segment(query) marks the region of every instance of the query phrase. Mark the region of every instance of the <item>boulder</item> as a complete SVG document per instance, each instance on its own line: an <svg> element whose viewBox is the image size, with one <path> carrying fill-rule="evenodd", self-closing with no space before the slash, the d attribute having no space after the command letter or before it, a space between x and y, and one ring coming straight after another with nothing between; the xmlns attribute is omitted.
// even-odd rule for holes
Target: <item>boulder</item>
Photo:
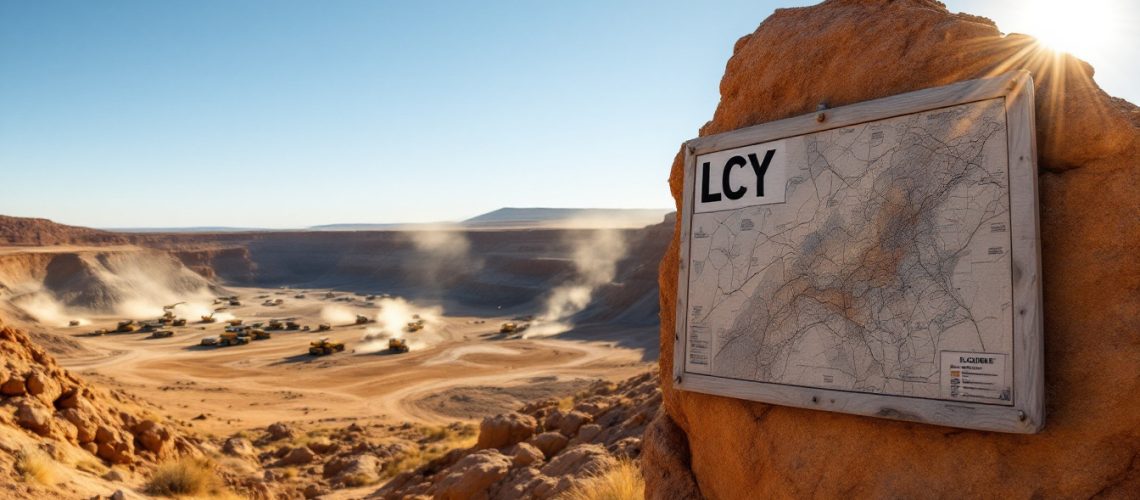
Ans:
<svg viewBox="0 0 1140 500"><path fill-rule="evenodd" d="M79 389L75 388L70 388L72 389L65 390L55 402L55 407L62 410L69 409L75 409L79 408L81 400L81 393Z"/></svg>
<svg viewBox="0 0 1140 500"><path fill-rule="evenodd" d="M546 459L549 459L565 448L570 440L560 432L545 432L531 438L528 442L543 453Z"/></svg>
<svg viewBox="0 0 1140 500"><path fill-rule="evenodd" d="M1050 52L1025 35L1004 35L992 21L967 14L953 14L939 2L924 0L827 0L815 6L777 10L754 31L737 41L720 84L721 98L712 119L700 129L701 137L813 112L821 102L835 107L1025 68L1034 76L1044 320L1047 421L1041 434L1020 435L959 429L771 405L674 389L672 377L662 377L663 403L681 438L675 440L662 431L647 433L643 446L649 497L677 498L682 467L691 473L702 494L711 498L859 497L920 498L933 496L1038 497L1130 497L1140 490L1140 438L1140 343L1135 332L1140 332L1140 221L1135 205L1140 196L1140 113L1133 104L1107 96L1093 81L1093 68L1069 55ZM661 303L660 374L673 374L679 239L675 234L658 272ZM676 156L668 183L678 208L681 204L683 158ZM689 456L680 456L679 442L689 443Z"/></svg>
<svg viewBox="0 0 1140 500"><path fill-rule="evenodd" d="M512 458L512 463L516 466L521 466L523 467L542 462L545 458L544 453L534 446L527 443L518 443L506 451Z"/></svg>
<svg viewBox="0 0 1140 500"><path fill-rule="evenodd" d="M558 431L567 437L573 437L578 431L581 426L591 421L592 417L585 412L574 410L562 416L558 423Z"/></svg>
<svg viewBox="0 0 1140 500"><path fill-rule="evenodd" d="M29 401L24 401L18 407L15 415L17 424L41 436L46 436L50 434L52 429L52 413L49 411Z"/></svg>
<svg viewBox="0 0 1140 500"><path fill-rule="evenodd" d="M602 426L592 423L581 426L577 434L571 442L572 444L589 443L593 442L602 432Z"/></svg>
<svg viewBox="0 0 1140 500"><path fill-rule="evenodd" d="M316 454L308 448L303 446L291 448L281 459L280 465L288 466L308 464L314 461Z"/></svg>
<svg viewBox="0 0 1140 500"><path fill-rule="evenodd" d="M251 442L247 439L235 436L227 439L223 444L222 451L227 455L239 457L254 457L256 452Z"/></svg>
<svg viewBox="0 0 1140 500"><path fill-rule="evenodd" d="M340 444L332 441L323 441L313 441L306 444L309 449L318 454L327 455L335 454L340 448Z"/></svg>
<svg viewBox="0 0 1140 500"><path fill-rule="evenodd" d="M554 477L569 476L581 477L599 474L611 468L616 464L616 460L607 453L606 449L598 445L590 444L584 444L565 450L540 469L543 475Z"/></svg>
<svg viewBox="0 0 1140 500"><path fill-rule="evenodd" d="M50 383L40 371L36 370L29 374L25 381L25 387L28 394L33 396L37 396L44 393L47 389L48 384Z"/></svg>
<svg viewBox="0 0 1140 500"><path fill-rule="evenodd" d="M476 448L480 449L493 448L504 448L525 440L535 433L536 423L533 417L515 412L484 418L481 423Z"/></svg>
<svg viewBox="0 0 1140 500"><path fill-rule="evenodd" d="M612 444L607 447L607 451L612 455L618 458L625 459L635 459L639 457L642 447L642 438L631 436L623 438Z"/></svg>
<svg viewBox="0 0 1140 500"><path fill-rule="evenodd" d="M136 439L143 449L157 455L161 455L172 436L168 430L163 426L152 420L147 419L135 425L132 429Z"/></svg>
<svg viewBox="0 0 1140 500"><path fill-rule="evenodd" d="M305 487L302 493L305 499L310 499L317 498L328 493L328 490L322 486L318 484L310 484Z"/></svg>
<svg viewBox="0 0 1140 500"><path fill-rule="evenodd" d="M489 498L490 487L506 476L512 465L512 460L495 449L485 449L467 455L439 474L441 478L435 485L435 498L442 500L476 500Z"/></svg>
<svg viewBox="0 0 1140 500"><path fill-rule="evenodd" d="M101 458L113 464L126 464L130 463L134 460L133 451L129 443L124 441L112 440L101 442L97 442L96 455Z"/></svg>
<svg viewBox="0 0 1140 500"><path fill-rule="evenodd" d="M26 395L26 386L23 378L16 377L12 377L0 384L0 394L10 397Z"/></svg>
<svg viewBox="0 0 1140 500"><path fill-rule="evenodd" d="M293 430L285 424L280 422L278 423L274 423L267 427L266 431L268 435L268 439L271 441L276 441L293 437Z"/></svg>
<svg viewBox="0 0 1140 500"><path fill-rule="evenodd" d="M380 479L381 461L373 455L363 454L344 457L338 457L326 463L323 468L322 475L326 478L334 478L334 487L338 484L347 487L357 487L377 483Z"/></svg>

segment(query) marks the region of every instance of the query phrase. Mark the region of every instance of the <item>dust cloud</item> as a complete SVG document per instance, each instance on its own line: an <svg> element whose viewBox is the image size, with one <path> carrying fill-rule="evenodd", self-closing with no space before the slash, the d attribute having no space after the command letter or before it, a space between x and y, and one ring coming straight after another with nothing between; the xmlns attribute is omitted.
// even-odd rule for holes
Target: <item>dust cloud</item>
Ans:
<svg viewBox="0 0 1140 500"><path fill-rule="evenodd" d="M175 313L193 321L213 312L214 294L204 279L188 270L172 257L143 252L80 255L76 259L76 270L71 274L59 277L57 285L50 286L43 282L24 282L20 295L11 302L41 323L66 325L71 321L79 321L81 326L88 323L88 317L113 315L118 317L142 320L160 317L164 311L164 306L178 305L173 309Z"/></svg>
<svg viewBox="0 0 1140 500"><path fill-rule="evenodd" d="M523 338L542 337L560 334L571 329L573 325L571 317L586 308L589 304L597 287L613 281L616 271L617 263L626 254L626 243L622 233L614 229L597 229L585 238L578 239L575 243L572 255L577 274L570 282L561 285L552 290L546 301L544 311L524 334Z"/></svg>
<svg viewBox="0 0 1140 500"><path fill-rule="evenodd" d="M89 325L91 321L80 316L74 312L68 311L66 307L51 296L50 292L40 290L24 294L11 301L14 305L40 323L63 327L69 325L70 321L78 321L81 326Z"/></svg>
<svg viewBox="0 0 1140 500"><path fill-rule="evenodd" d="M412 271L421 277L421 283L426 287L444 287L465 276L479 271L483 264L481 259L470 255L470 243L465 232L446 226L439 226L418 230L408 231L406 235L419 255L412 266Z"/></svg>
<svg viewBox="0 0 1140 500"><path fill-rule="evenodd" d="M378 303L379 309L376 318L375 326L368 328L362 338L362 343L356 348L356 352L367 353L380 351L388 347L388 338L405 338L410 349L416 350L426 348L439 342L443 338L437 333L442 325L442 308L438 306L428 307L417 306L400 297L382 298ZM417 321L418 318L424 320L424 328L415 332L409 332L405 329L409 323Z"/></svg>
<svg viewBox="0 0 1140 500"><path fill-rule="evenodd" d="M322 308L320 312L320 316L323 321L332 325L347 325L354 324L356 319L356 313L344 306L336 305L329 305Z"/></svg>

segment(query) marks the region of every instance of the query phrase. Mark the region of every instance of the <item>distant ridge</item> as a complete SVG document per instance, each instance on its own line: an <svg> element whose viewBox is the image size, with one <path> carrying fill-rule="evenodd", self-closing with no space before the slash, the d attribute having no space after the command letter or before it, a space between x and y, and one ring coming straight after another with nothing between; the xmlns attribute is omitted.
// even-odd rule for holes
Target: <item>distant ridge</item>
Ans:
<svg viewBox="0 0 1140 500"><path fill-rule="evenodd" d="M611 209L589 208L526 208L506 207L465 220L459 224L471 228L537 227L642 227L661 222L664 216L673 210L665 209Z"/></svg>
<svg viewBox="0 0 1140 500"><path fill-rule="evenodd" d="M104 228L102 230L125 233L216 233L239 232L287 231L290 229L277 229L236 227L220 226L197 226L195 227L152 227L130 228Z"/></svg>
<svg viewBox="0 0 1140 500"><path fill-rule="evenodd" d="M114 233L83 227L60 224L47 219L19 217L0 215L0 245L21 245L34 246L72 244L115 244L127 242L125 237Z"/></svg>
<svg viewBox="0 0 1140 500"><path fill-rule="evenodd" d="M416 223L342 223L293 228L271 228L216 226L166 227L125 227L97 229L59 224L46 219L16 217L0 215L0 244L15 245L51 245L77 243L114 244L130 242L130 234L167 233L234 233L312 231L402 231L452 229L479 229L584 228L638 228L659 223L672 209L621 209L589 208L505 207L458 222Z"/></svg>

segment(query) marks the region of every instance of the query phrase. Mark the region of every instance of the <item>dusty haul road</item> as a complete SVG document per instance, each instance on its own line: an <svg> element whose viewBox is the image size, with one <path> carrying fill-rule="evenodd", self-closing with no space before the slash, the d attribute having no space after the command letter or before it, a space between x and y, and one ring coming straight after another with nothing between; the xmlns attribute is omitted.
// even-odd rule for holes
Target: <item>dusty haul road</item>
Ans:
<svg viewBox="0 0 1140 500"><path fill-rule="evenodd" d="M511 318L500 316L489 317L430 315L423 331L403 334L412 349L410 353L392 354L376 320L380 306L362 297L337 291L331 299L325 290L290 290L228 287L242 298L243 306L224 307L219 316L241 318L247 323L289 318L310 327L310 331L271 330L272 338L229 347L201 347L201 338L220 335L227 324L223 321L207 324L185 314L187 326L168 328L175 332L171 338L151 339L149 333L111 333L96 337L87 334L97 328L113 329L119 317L93 317L88 325L77 327L42 326L53 333L71 336L84 347L60 359L65 366L110 387L124 388L161 406L170 416L190 422L203 432L219 435L281 421L325 421L342 419L436 423L476 419L518 407L522 401L571 395L595 379L619 380L643 371L650 366L641 349L618 347L614 342L525 337L499 334L499 325ZM326 336L347 346L344 352L319 357L308 355L309 343ZM357 313L374 321L363 325L351 324ZM319 323L332 323L332 331L316 332ZM282 305L264 304L280 298ZM627 334L644 336L644 332L631 331ZM609 332L609 339L624 333Z"/></svg>

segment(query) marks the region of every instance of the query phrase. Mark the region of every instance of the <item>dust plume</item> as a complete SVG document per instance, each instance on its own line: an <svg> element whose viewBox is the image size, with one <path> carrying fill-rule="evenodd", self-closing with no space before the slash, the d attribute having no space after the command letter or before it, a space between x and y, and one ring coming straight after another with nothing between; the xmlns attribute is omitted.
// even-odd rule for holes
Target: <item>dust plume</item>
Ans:
<svg viewBox="0 0 1140 500"><path fill-rule="evenodd" d="M363 343L356 348L356 352L369 353L387 349L389 338L405 338L410 349L415 350L427 348L443 339L437 332L442 325L442 308L437 306L431 307L423 307L417 306L400 297L382 298L378 303L379 309L376 318L375 326L368 328L362 339ZM417 316L424 321L424 328L415 332L406 332L407 324L417 321Z"/></svg>
<svg viewBox="0 0 1140 500"><path fill-rule="evenodd" d="M161 253L144 251L66 254L56 258L60 264L45 281L30 281L21 285L20 295L12 302L41 323L66 325L73 320L85 324L86 318L108 316L144 320L156 318L163 314L165 306L179 304L174 310L176 314L193 321L212 312L211 306L214 296L207 281L184 267L180 261Z"/></svg>
<svg viewBox="0 0 1140 500"><path fill-rule="evenodd" d="M614 229L599 229L590 233L588 237L580 238L575 241L572 255L577 274L574 278L552 290L546 301L544 311L524 334L524 338L555 335L567 331L573 327L571 317L585 309L589 304L596 288L612 281L616 273L617 263L626 254L626 243L622 232Z"/></svg>
<svg viewBox="0 0 1140 500"><path fill-rule="evenodd" d="M445 226L438 226L425 229L407 231L405 234L419 255L412 266L412 271L421 278L421 282L426 285L439 287L438 291L466 275L476 272L482 267L482 260L470 254L470 243L465 232Z"/></svg>
<svg viewBox="0 0 1140 500"><path fill-rule="evenodd" d="M356 313L344 306L336 305L329 305L322 308L320 312L320 316L324 322L334 325L350 325L355 323L356 317Z"/></svg>
<svg viewBox="0 0 1140 500"><path fill-rule="evenodd" d="M13 304L41 324L48 324L62 327L69 325L70 321L79 321L80 326L90 325L90 320L78 316L73 312L68 311L63 304L53 298L49 292L40 290L35 292L25 294L13 300Z"/></svg>

